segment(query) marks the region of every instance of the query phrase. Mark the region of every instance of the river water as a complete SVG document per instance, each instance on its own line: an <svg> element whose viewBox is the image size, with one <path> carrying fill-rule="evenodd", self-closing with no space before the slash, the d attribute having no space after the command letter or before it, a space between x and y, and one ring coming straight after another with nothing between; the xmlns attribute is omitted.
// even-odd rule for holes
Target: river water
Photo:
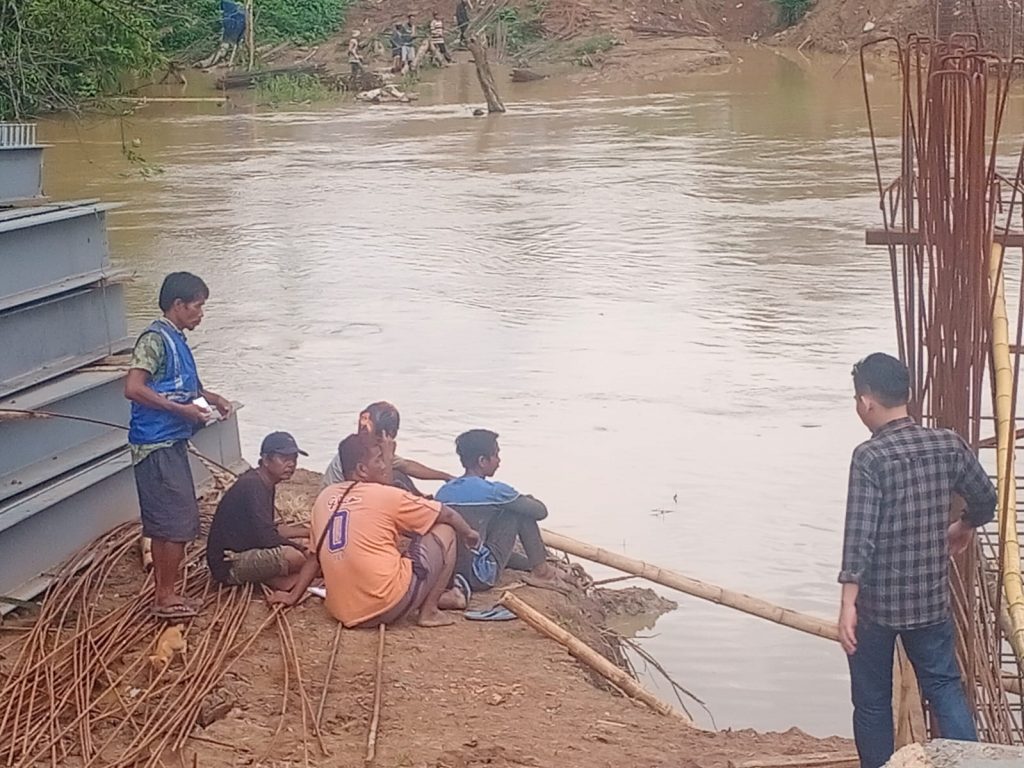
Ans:
<svg viewBox="0 0 1024 768"><path fill-rule="evenodd" d="M450 68L415 107L304 107L274 113L209 105L150 105L129 119L47 122L47 191L53 196L127 201L109 220L113 260L138 274L129 292L131 324L140 329L153 314L158 282L167 271L185 269L201 274L212 288L206 319L193 338L207 385L246 404L241 419L243 450L252 459L265 432L287 428L312 455L305 466L321 470L362 406L378 398L394 401L403 413L400 452L455 472L454 435L469 427L490 427L501 434L503 464L499 477L548 502L552 529L824 618L834 618L849 451L866 436L853 411L850 365L866 353L895 346L886 255L863 245L863 229L880 226L857 63L834 75L842 61L795 62L771 52L742 50L730 71L651 85L542 83L504 87L510 111L501 118L473 118L465 103L481 100L470 64ZM819 735L850 733L845 659L837 645L688 597L675 595L680 608L660 618L642 642L679 681L707 701L719 727L800 728ZM897 85L881 74L874 87L883 132L896 128ZM142 142L135 150L162 173L146 176L121 155L121 137Z"/></svg>

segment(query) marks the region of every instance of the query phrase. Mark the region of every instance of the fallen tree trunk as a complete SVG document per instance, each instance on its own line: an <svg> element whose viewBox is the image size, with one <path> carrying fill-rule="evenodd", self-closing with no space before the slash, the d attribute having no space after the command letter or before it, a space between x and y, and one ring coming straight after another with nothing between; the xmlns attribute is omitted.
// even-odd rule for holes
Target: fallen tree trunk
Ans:
<svg viewBox="0 0 1024 768"><path fill-rule="evenodd" d="M506 109L497 91L496 85L488 63L486 51L474 35L467 40L467 46L473 55L477 75L487 103L489 113L505 113Z"/></svg>
<svg viewBox="0 0 1024 768"><path fill-rule="evenodd" d="M569 554L618 569L694 596L826 639L838 641L838 628L835 623L787 609L764 600L693 579L682 574L588 544L547 530L542 530L543 538L546 545Z"/></svg>
<svg viewBox="0 0 1024 768"><path fill-rule="evenodd" d="M261 80L280 75L292 75L299 74L320 75L325 69L323 65L317 64L302 64L249 72L228 74L217 80L217 87L223 89L246 88Z"/></svg>
<svg viewBox="0 0 1024 768"><path fill-rule="evenodd" d="M643 703L661 715L677 717L692 727L694 723L685 715L659 699L644 688L624 671L609 661L581 640L509 592L504 592L499 602L526 623L542 634L556 641L568 650L571 655L605 678L627 696Z"/></svg>

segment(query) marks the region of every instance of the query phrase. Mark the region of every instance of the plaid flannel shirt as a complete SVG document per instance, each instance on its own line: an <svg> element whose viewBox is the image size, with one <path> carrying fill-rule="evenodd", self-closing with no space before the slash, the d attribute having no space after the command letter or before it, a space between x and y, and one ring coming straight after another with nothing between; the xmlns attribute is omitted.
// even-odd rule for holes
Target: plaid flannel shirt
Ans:
<svg viewBox="0 0 1024 768"><path fill-rule="evenodd" d="M968 505L963 518L974 528L993 520L997 492L972 451L958 435L950 430L923 428L907 417L888 423L854 451L851 463L840 583L860 584L857 604L859 619L895 629L910 629L938 623L949 616L948 555L947 532L953 493L960 495Z"/></svg>

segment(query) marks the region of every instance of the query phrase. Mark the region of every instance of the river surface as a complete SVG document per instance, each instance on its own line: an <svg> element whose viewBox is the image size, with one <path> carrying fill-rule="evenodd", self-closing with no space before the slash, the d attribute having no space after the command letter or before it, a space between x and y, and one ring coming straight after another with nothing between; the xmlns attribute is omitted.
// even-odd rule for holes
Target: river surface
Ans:
<svg viewBox="0 0 1024 768"><path fill-rule="evenodd" d="M867 435L853 412L850 365L868 352L895 347L886 253L863 246L863 229L880 226L859 75L854 61L835 77L841 61L796 62L772 53L743 50L730 71L653 85L543 83L504 87L510 112L500 118L472 118L466 103L481 101L471 64L453 67L412 107L299 107L289 111L226 110L214 105L148 106L129 119L47 122L47 190L52 196L126 201L109 220L113 260L138 274L129 292L131 326L138 330L154 315L156 290L164 273L185 268L203 276L212 288L206 319L193 337L205 383L245 405L240 418L244 453L253 460L265 432L287 428L312 455L303 465L321 471L365 404L387 398L402 409L401 454L455 472L454 436L468 427L489 427L501 433L502 479L548 502L550 527L578 538L829 619L836 614L846 475L850 450ZM644 644L682 684L707 700L719 727L800 728L818 735L850 733L846 661L837 645L666 590L680 605L644 633ZM883 134L897 128L896 83L880 74L873 86ZM148 177L121 155L122 138L142 142L134 151L162 173Z"/></svg>

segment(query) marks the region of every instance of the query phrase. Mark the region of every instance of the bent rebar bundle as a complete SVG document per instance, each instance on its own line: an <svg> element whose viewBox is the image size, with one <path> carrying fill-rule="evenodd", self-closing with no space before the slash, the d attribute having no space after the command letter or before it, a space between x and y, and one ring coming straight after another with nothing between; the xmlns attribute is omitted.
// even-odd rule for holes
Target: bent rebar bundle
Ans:
<svg viewBox="0 0 1024 768"><path fill-rule="evenodd" d="M1011 345L1006 300L1007 266L1018 283L1024 239L1020 230L1023 146L1018 135L1014 157L1001 156L1001 129L1015 64L980 50L976 36L956 34L945 42L911 35L904 42L890 37L867 44L861 52L862 75L884 230L868 234L868 241L889 247L898 348L912 375L912 412L923 424L954 429L973 446L998 478L998 532L982 534L979 546L951 564L954 613L959 632L959 655L982 739L999 743L1023 743L1021 671L1024 667L1024 606L1016 508L1015 437L1024 293L1017 296L1016 344ZM865 48L887 43L896 47L902 80L899 175L887 185L883 180L882 164L896 160L880 155L865 63ZM1012 248L1015 258L1011 265L1005 257Z"/></svg>

